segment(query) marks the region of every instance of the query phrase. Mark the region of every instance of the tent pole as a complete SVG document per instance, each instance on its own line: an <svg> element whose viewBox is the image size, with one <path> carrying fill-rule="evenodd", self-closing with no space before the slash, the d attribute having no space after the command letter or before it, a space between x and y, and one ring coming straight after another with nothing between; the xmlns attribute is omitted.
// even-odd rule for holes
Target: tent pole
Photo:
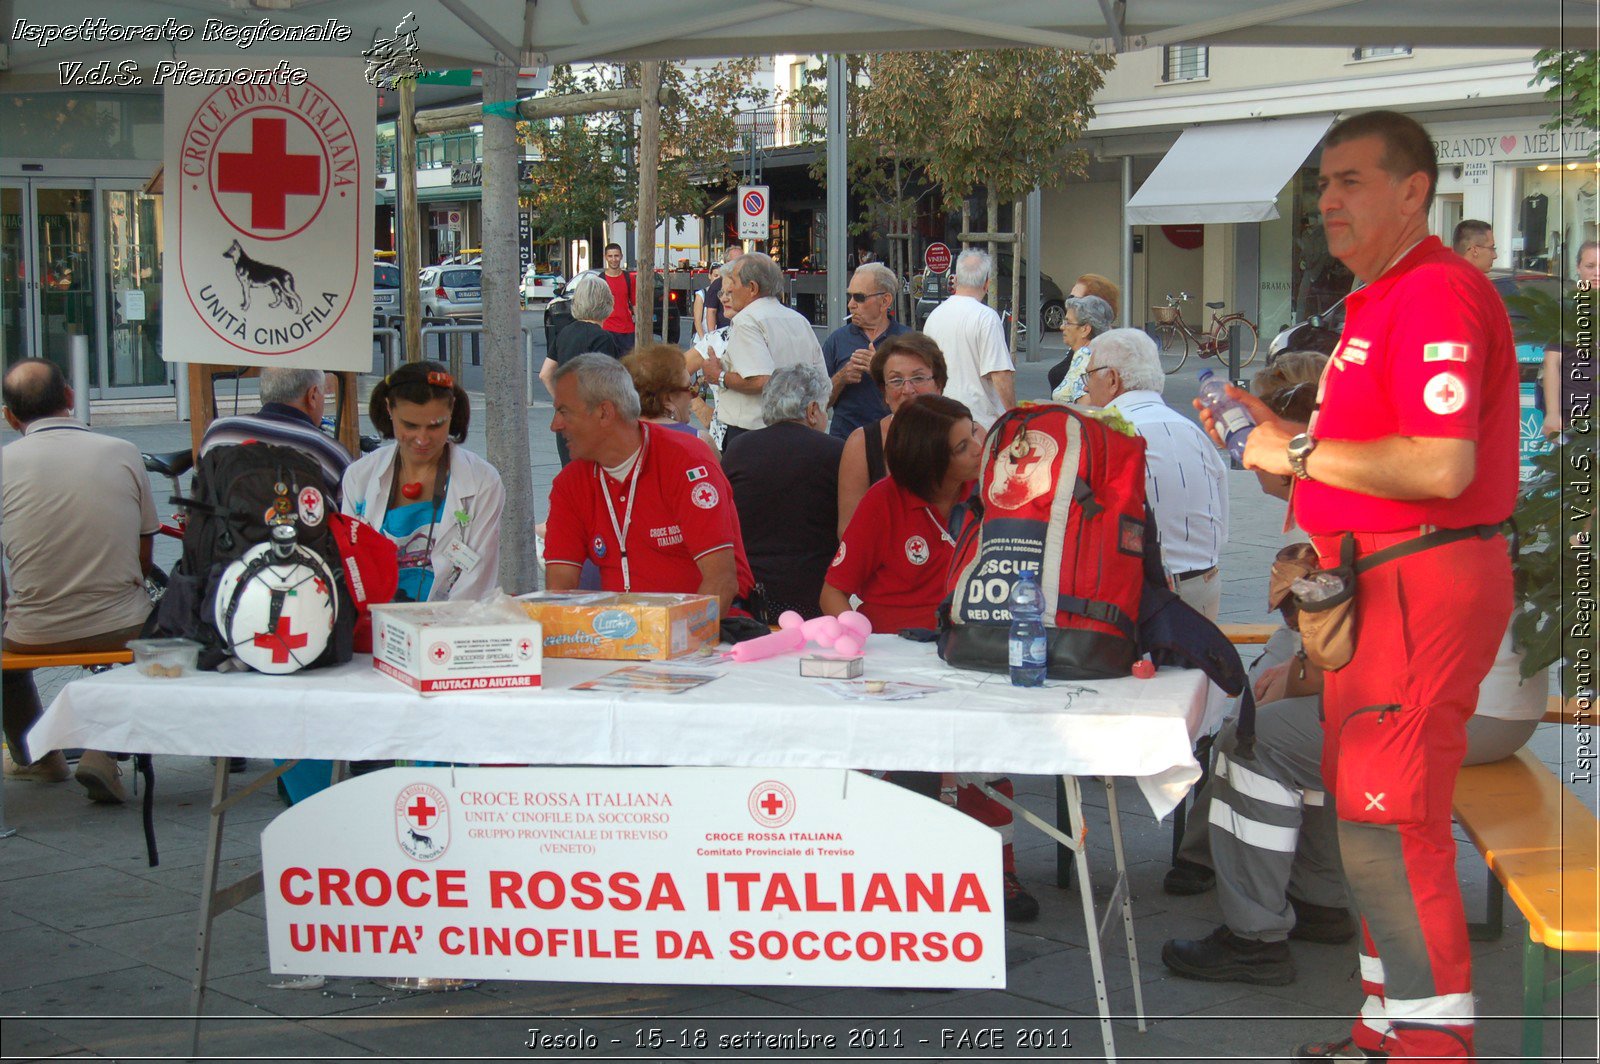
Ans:
<svg viewBox="0 0 1600 1064"><path fill-rule="evenodd" d="M845 289L847 284L848 182L847 166L848 102L846 87L846 55L830 54L827 58L826 235L827 286L826 324L843 321L846 312Z"/></svg>

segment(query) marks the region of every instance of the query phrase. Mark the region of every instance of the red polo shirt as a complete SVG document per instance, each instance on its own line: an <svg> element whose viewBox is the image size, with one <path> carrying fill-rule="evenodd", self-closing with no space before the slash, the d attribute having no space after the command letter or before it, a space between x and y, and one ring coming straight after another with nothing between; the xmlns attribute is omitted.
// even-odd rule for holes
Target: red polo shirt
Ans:
<svg viewBox="0 0 1600 1064"><path fill-rule="evenodd" d="M625 333L634 331L635 326L632 310L632 297L634 276L625 271L615 276L602 272L601 276L611 290L613 297L613 311L602 323L602 328L611 332Z"/></svg>
<svg viewBox="0 0 1600 1064"><path fill-rule="evenodd" d="M720 549L735 550L739 594L748 594L754 583L745 555L731 488L705 443L691 436L640 421L644 436L636 484L631 474L620 482L611 478L594 461L572 460L553 481L545 547L546 563L581 566L585 558L596 562L605 591L624 591L622 557L617 530L625 527L632 592L695 593L703 580L697 560ZM632 513L627 515L632 490Z"/></svg>
<svg viewBox="0 0 1600 1064"><path fill-rule="evenodd" d="M1457 499L1394 500L1340 489L1313 480L1295 482L1294 511L1299 525L1310 533L1401 531L1427 524L1450 528L1501 522L1512 513L1517 488L1520 405L1514 344L1506 307L1482 273L1429 236L1380 278L1346 297L1346 327L1319 384L1319 407L1309 430L1315 439L1366 441L1393 435L1475 440L1476 476Z"/></svg>
<svg viewBox="0 0 1600 1064"><path fill-rule="evenodd" d="M944 596L946 577L954 547L936 511L924 500L903 489L889 476L871 485L852 517L826 576L826 583L843 592L861 597L860 611L872 622L874 632L893 634L903 628L935 628L937 607Z"/></svg>

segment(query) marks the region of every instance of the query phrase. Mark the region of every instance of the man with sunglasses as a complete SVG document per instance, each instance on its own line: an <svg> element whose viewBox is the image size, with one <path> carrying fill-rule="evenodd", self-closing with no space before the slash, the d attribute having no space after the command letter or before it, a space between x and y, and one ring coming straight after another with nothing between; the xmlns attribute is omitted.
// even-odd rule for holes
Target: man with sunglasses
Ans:
<svg viewBox="0 0 1600 1064"><path fill-rule="evenodd" d="M896 273L879 263L869 263L858 268L851 278L847 292L849 320L827 338L822 348L827 371L831 378L830 407L832 411L830 434L843 441L858 427L873 424L888 414L888 407L868 373L877 344L888 337L910 331L908 327L892 318L891 313L900 284Z"/></svg>
<svg viewBox="0 0 1600 1064"><path fill-rule="evenodd" d="M963 403L986 432L1000 416L1015 405L1015 368L999 315L984 302L992 274L992 261L988 253L968 248L956 258L953 294L930 313L923 329L938 344L944 356L949 377L944 394Z"/></svg>

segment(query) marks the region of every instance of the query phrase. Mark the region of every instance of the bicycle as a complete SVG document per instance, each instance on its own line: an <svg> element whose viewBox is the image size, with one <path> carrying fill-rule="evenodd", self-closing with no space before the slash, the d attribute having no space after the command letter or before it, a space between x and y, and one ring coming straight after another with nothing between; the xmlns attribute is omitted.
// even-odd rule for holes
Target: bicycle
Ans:
<svg viewBox="0 0 1600 1064"><path fill-rule="evenodd" d="M1180 353L1177 362L1163 371L1170 375L1178 371L1186 361L1192 344L1200 358L1216 357L1220 362L1226 359L1231 343L1231 328L1236 325L1242 330L1239 367L1248 366L1257 355L1259 343L1257 326L1242 313L1224 315L1217 313L1225 304L1221 302L1209 302L1204 305L1214 312L1206 331L1197 332L1182 316L1180 304L1193 298L1188 292L1180 292L1175 296L1169 292L1165 304L1152 306L1152 315L1156 323L1155 336L1164 357L1169 347L1177 347Z"/></svg>

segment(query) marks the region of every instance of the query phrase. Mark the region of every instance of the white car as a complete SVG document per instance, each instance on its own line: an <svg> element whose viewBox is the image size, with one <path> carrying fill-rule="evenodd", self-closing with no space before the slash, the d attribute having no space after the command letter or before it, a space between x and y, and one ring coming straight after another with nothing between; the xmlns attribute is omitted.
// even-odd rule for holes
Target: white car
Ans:
<svg viewBox="0 0 1600 1064"><path fill-rule="evenodd" d="M388 319L399 315L401 311L400 302L400 271L394 264L378 261L374 261L373 313L375 318L383 319L386 325Z"/></svg>
<svg viewBox="0 0 1600 1064"><path fill-rule="evenodd" d="M522 283L522 295L524 304L547 301L553 298L560 286L564 284L564 278L557 274L540 272L535 266L530 265L525 272Z"/></svg>
<svg viewBox="0 0 1600 1064"><path fill-rule="evenodd" d="M477 266L452 266L433 266L423 270L419 286L423 316L433 318L482 317L481 268Z"/></svg>

